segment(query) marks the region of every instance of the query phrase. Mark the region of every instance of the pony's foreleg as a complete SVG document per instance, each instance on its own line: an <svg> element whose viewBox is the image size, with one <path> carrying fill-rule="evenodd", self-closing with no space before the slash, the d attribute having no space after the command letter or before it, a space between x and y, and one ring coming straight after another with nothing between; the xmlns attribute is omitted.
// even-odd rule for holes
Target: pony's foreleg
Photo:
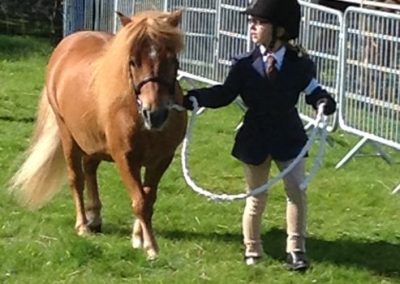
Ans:
<svg viewBox="0 0 400 284"><path fill-rule="evenodd" d="M86 207L86 217L88 221L88 225L89 229L93 232L101 232L102 221L101 212L102 205L99 196L97 178L96 173L99 165L101 160L92 159L87 156L84 156L83 161L83 165L86 184L88 203Z"/></svg>
<svg viewBox="0 0 400 284"><path fill-rule="evenodd" d="M146 216L148 216L148 222L152 225L152 220L154 204L156 202L157 194L157 188L160 180L162 176L170 164L172 160L173 156L172 156L165 159L159 163L155 166L146 168L144 180L144 185L143 189L145 194L145 211L147 212ZM133 227L132 240L133 247L135 248L143 246L144 247L148 247L151 240L151 236L147 234L145 230L142 229L141 223L139 220L135 220Z"/></svg>
<svg viewBox="0 0 400 284"><path fill-rule="evenodd" d="M132 235L132 245L134 249L141 248L151 247L151 237L148 232L144 234L144 230L142 228L142 221L138 218L134 220ZM150 187L143 187L144 195L145 193L144 200L144 206L143 210L146 211L146 219L148 223L152 226L153 205L156 199L156 189L154 190Z"/></svg>
<svg viewBox="0 0 400 284"><path fill-rule="evenodd" d="M149 258L155 258L158 254L158 246L153 233L151 221L151 214L148 209L148 199L144 189L141 183L140 170L140 166L136 163L129 159L129 155L122 154L120 155L114 155L113 157L120 172L123 183L124 182L132 201L132 206L133 212L140 224L143 235L143 247Z"/></svg>
<svg viewBox="0 0 400 284"><path fill-rule="evenodd" d="M136 219L134 221L132 235L132 246L134 249L138 249L143 247L143 234L140 220Z"/></svg>

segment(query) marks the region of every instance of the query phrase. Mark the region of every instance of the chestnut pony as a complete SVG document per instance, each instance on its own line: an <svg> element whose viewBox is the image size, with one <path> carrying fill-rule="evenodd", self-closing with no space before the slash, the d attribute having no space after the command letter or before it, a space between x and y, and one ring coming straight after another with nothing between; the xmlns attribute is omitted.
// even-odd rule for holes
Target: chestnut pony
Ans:
<svg viewBox="0 0 400 284"><path fill-rule="evenodd" d="M181 11L167 13L147 10L130 18L118 13L123 27L116 35L102 32L85 31L72 34L61 41L52 54L47 69L46 82L39 105L36 129L27 158L12 180L11 189L25 206L34 209L40 207L54 195L63 184L67 175L76 208L76 231L80 235L102 230L101 208L96 177L96 171L101 160L114 161L131 199L135 221L133 225L132 244L134 248L143 247L150 259L158 254L158 247L154 236L151 222L157 187L162 176L172 161L176 149L184 137L187 119L185 111L178 111L177 105L182 105L182 91L176 79L178 67L177 54L183 47L183 36L178 26L182 16ZM87 205L83 194L86 183Z"/></svg>

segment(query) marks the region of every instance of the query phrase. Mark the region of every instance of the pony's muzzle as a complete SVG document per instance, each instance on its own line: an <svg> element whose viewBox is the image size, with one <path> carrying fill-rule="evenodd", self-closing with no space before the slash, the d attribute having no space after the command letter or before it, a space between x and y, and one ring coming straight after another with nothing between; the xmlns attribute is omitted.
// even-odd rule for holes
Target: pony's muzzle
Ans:
<svg viewBox="0 0 400 284"><path fill-rule="evenodd" d="M168 118L169 110L165 108L159 108L155 110L145 109L142 110L143 120L144 118L145 127L148 129L159 129L163 126L167 119Z"/></svg>

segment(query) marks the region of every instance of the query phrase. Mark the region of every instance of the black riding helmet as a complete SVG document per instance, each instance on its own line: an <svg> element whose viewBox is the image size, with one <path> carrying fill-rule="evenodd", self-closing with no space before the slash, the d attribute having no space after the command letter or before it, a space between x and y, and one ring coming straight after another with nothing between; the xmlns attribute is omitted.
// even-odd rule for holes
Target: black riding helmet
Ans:
<svg viewBox="0 0 400 284"><path fill-rule="evenodd" d="M274 26L280 26L284 28L287 34L289 40L297 38L299 34L300 19L301 17L300 7L297 0L253 0L251 4L246 8L245 13L251 16L267 20Z"/></svg>

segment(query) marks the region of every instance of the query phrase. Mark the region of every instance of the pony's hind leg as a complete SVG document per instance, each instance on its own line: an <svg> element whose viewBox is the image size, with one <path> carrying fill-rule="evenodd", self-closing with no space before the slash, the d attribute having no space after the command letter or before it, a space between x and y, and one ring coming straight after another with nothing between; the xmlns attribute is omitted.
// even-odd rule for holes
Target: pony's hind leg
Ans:
<svg viewBox="0 0 400 284"><path fill-rule="evenodd" d="M89 229L93 232L101 232L102 222L101 211L102 205L99 196L97 178L96 174L98 167L100 163L100 160L94 159L84 155L83 161L83 165L86 184L88 205L87 203L86 207L86 211L85 211Z"/></svg>
<svg viewBox="0 0 400 284"><path fill-rule="evenodd" d="M76 221L75 228L79 236L80 235L84 235L91 232L90 231L87 225L87 220L85 212L83 190L84 192L84 173L83 175L81 156L76 150L71 150L70 154L68 154L67 163L68 175L70 187L72 192L75 205L76 213Z"/></svg>

